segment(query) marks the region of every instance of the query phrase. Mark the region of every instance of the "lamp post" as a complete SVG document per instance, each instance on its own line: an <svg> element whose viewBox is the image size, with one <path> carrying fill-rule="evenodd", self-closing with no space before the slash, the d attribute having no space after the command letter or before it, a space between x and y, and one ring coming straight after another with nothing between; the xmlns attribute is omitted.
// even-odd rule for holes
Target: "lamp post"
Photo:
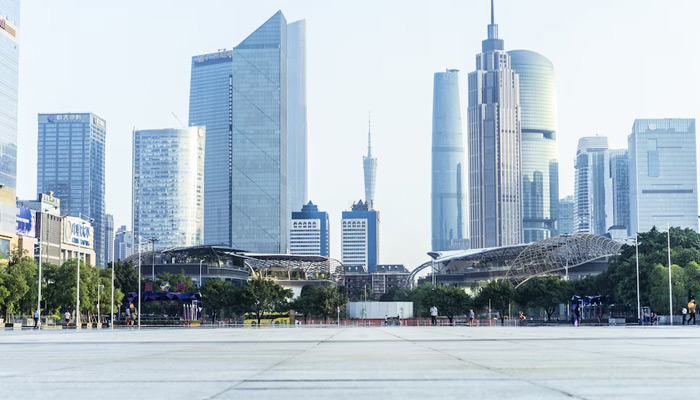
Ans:
<svg viewBox="0 0 700 400"><path fill-rule="evenodd" d="M141 257L141 247L142 243L140 235L138 238L139 247L138 245L138 303L138 307L137 311L138 315L138 331L141 327L141 288L142 284Z"/></svg>
<svg viewBox="0 0 700 400"><path fill-rule="evenodd" d="M202 285L202 264L204 261L205 260L200 260L199 265L199 285L200 289Z"/></svg>
<svg viewBox="0 0 700 400"><path fill-rule="evenodd" d="M112 259L111 261L112 265L111 278L111 293L110 316L110 330L113 330L114 324L114 289L115 291L114 282L114 276L115 276L114 272L115 268L114 261L114 240L110 244L112 249L111 252Z"/></svg>
<svg viewBox="0 0 700 400"><path fill-rule="evenodd" d="M669 273L668 271L669 283L669 313L670 325L673 325L672 315L673 315L672 287L671 274L671 264L670 241L670 224L667 223L667 243L668 261L668 265Z"/></svg>
<svg viewBox="0 0 700 400"><path fill-rule="evenodd" d="M638 323L642 324L641 315L640 290L640 283L639 264L638 241L638 232L635 236L635 242L636 264L636 274L637 296L637 305Z"/></svg>
<svg viewBox="0 0 700 400"><path fill-rule="evenodd" d="M97 304L98 314L98 324L101 324L101 320L100 305L100 288L101 288L105 286L101 284L98 284L98 300Z"/></svg>

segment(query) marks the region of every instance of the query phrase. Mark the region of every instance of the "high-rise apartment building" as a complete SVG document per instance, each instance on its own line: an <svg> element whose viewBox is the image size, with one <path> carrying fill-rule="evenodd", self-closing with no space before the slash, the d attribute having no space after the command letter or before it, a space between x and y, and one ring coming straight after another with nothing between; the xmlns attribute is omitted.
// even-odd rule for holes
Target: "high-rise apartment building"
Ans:
<svg viewBox="0 0 700 400"><path fill-rule="evenodd" d="M556 140L556 115L557 103L555 77L553 65L547 58L535 52L526 50L508 51L511 62L511 68L519 75L521 128L522 134L521 149L523 240L526 243L543 240L556 235L556 225L559 199L557 145Z"/></svg>
<svg viewBox="0 0 700 400"><path fill-rule="evenodd" d="M0 253L5 258L9 257L12 244L16 243L17 237L15 227L16 199L16 189L18 118L18 93L20 4L20 0L0 0L0 64Z"/></svg>
<svg viewBox="0 0 700 400"><path fill-rule="evenodd" d="M64 113L62 114L38 114L38 123L37 194L52 193L60 200L62 215L79 217L91 221L94 232L94 248L97 265L106 266L106 247L105 226L106 222L105 203L105 155L106 121L92 113Z"/></svg>
<svg viewBox="0 0 700 400"><path fill-rule="evenodd" d="M287 132L288 136L287 145L287 154L288 210L298 210L308 202L308 193L307 140L307 121L306 80L306 20L300 20L287 25Z"/></svg>
<svg viewBox="0 0 700 400"><path fill-rule="evenodd" d="M558 207L559 211L557 223L557 235L570 234L574 232L574 197L570 195L562 199L560 199Z"/></svg>
<svg viewBox="0 0 700 400"><path fill-rule="evenodd" d="M605 156L608 149L608 138L601 136L579 138L575 162L574 226L574 233L591 233L604 236L607 231L605 212Z"/></svg>
<svg viewBox="0 0 700 400"><path fill-rule="evenodd" d="M629 182L629 164L628 151L625 149L612 149L605 152L605 199L606 231L609 233L614 230L622 233L626 236L630 234L628 230L630 225Z"/></svg>
<svg viewBox="0 0 700 400"><path fill-rule="evenodd" d="M342 252L341 257L343 265L347 267L361 267L366 268L366 272L373 273L379 261L379 230L380 220L378 211L370 209L367 203L363 203L361 199L359 202L352 205L351 211L343 211L341 225L342 239L341 248Z"/></svg>
<svg viewBox="0 0 700 400"><path fill-rule="evenodd" d="M495 22L492 2L491 23L488 27L488 38L482 42L482 52L476 55L476 71L470 73L468 79L468 126L470 238L472 248L494 247L516 244L522 242L521 165L521 118L518 74L512 69L510 56L504 49L504 41L498 38L498 27Z"/></svg>
<svg viewBox="0 0 700 400"><path fill-rule="evenodd" d="M135 130L133 136L133 219L135 235L150 239L156 239L155 248L167 248L202 244L203 222L203 206L205 139L205 127L191 126L184 128L145 130Z"/></svg>
<svg viewBox="0 0 700 400"><path fill-rule="evenodd" d="M696 151L695 119L638 119L634 122L631 133L628 138L629 164L630 218L630 234L649 231L653 226L663 230L667 225L698 230L697 156Z"/></svg>
<svg viewBox="0 0 700 400"><path fill-rule="evenodd" d="M288 206L288 104L287 36L288 28L285 17L280 10L232 50L193 57L190 99L190 125L206 126L207 132L205 167L205 192L204 243L209 244L222 244L254 252L286 253L289 217ZM295 78L303 75L295 72Z"/></svg>
<svg viewBox="0 0 700 400"><path fill-rule="evenodd" d="M290 232L290 244L289 251L291 254L304 255L315 255L329 257L329 220L328 213L323 211L319 211L318 206L309 201L300 211L292 212Z"/></svg>
<svg viewBox="0 0 700 400"><path fill-rule="evenodd" d="M467 224L468 218L466 202L467 193L466 178L466 169L464 153L464 135L466 119L464 112L466 108L462 97L461 75L457 69L434 73L432 141L432 251L457 250L464 243L467 236Z"/></svg>

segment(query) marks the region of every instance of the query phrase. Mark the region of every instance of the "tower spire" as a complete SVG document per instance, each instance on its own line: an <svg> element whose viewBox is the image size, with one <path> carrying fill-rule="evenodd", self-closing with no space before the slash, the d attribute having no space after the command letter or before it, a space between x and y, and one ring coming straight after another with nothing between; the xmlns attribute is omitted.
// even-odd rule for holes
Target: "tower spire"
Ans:
<svg viewBox="0 0 700 400"><path fill-rule="evenodd" d="M368 111L368 158L370 158L372 157L371 148L371 111Z"/></svg>
<svg viewBox="0 0 700 400"><path fill-rule="evenodd" d="M494 0L491 0L491 25L493 25L495 24L494 13Z"/></svg>

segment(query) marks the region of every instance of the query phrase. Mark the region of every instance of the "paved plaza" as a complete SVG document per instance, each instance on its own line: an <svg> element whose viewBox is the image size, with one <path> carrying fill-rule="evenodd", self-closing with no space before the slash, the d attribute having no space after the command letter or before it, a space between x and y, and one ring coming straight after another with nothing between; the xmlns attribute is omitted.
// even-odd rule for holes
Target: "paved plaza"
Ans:
<svg viewBox="0 0 700 400"><path fill-rule="evenodd" d="M3 399L296 399L348 399L403 398L407 399L486 398L569 398L592 399L625 398L697 398L695 384L700 368L698 354L700 330L693 327L389 327L385 328L175 329L52 331L0 331L0 385Z"/></svg>

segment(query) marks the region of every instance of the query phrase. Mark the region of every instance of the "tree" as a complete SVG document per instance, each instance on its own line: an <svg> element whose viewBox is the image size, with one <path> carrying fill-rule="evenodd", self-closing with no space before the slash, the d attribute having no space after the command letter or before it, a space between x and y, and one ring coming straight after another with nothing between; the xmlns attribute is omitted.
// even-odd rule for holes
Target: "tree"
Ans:
<svg viewBox="0 0 700 400"><path fill-rule="evenodd" d="M285 289L275 282L264 278L259 277L251 280L243 287L242 299L247 310L255 314L257 319L257 324L260 325L263 314L276 311L287 311L289 308L288 300L294 295L291 289Z"/></svg>
<svg viewBox="0 0 700 400"><path fill-rule="evenodd" d="M469 309L471 298L462 288L454 286L437 286L425 295L422 300L424 307L429 309L433 305L437 307L439 313L448 317L450 325L453 323L453 318L458 315L466 315Z"/></svg>
<svg viewBox="0 0 700 400"><path fill-rule="evenodd" d="M658 263L653 269L649 276L650 282L650 289L649 298L651 307L659 314L669 314L669 294L668 267ZM674 310L671 310L674 315L683 307L687 304L688 297L684 282L683 269L679 266L674 264L671 268L673 292L673 304Z"/></svg>
<svg viewBox="0 0 700 400"><path fill-rule="evenodd" d="M304 323L306 324L308 318L313 316L317 311L317 291L318 285L304 285L301 291L300 296L293 300L291 307L297 312L302 314L304 318Z"/></svg>
<svg viewBox="0 0 700 400"><path fill-rule="evenodd" d="M50 272L53 282L48 285L54 287L46 291L46 298L50 306L56 310L65 311L75 310L77 269L77 259L69 259L60 266L54 273ZM97 277L96 268L80 261L80 305L81 311L96 312Z"/></svg>
<svg viewBox="0 0 700 400"><path fill-rule="evenodd" d="M476 297L475 302L479 307L483 309L488 307L490 300L491 308L499 313L502 325L504 323L504 319L510 303L513 299L514 295L514 290L512 284L507 280L503 280L499 281L493 280L481 289Z"/></svg>
<svg viewBox="0 0 700 400"><path fill-rule="evenodd" d="M2 304L7 319L9 319L9 315L18 312L26 311L28 314L31 309L23 310L21 306L30 307L33 299L36 305L36 279L37 273L36 264L32 258L26 256L22 257L13 257L6 267L0 267L0 277L4 289L2 297Z"/></svg>
<svg viewBox="0 0 700 400"><path fill-rule="evenodd" d="M395 288L384 294L380 297L380 301L385 301L402 302L413 301L412 291L408 289L399 288Z"/></svg>
<svg viewBox="0 0 700 400"><path fill-rule="evenodd" d="M205 311L211 316L213 321L216 321L216 317L221 315L224 311L233 307L237 300L238 292L231 282L217 279L213 279L205 282L201 288L202 300Z"/></svg>
<svg viewBox="0 0 700 400"><path fill-rule="evenodd" d="M347 302L347 298L340 292L337 286L331 285L318 285L315 291L315 303L319 313L324 318L324 322L329 317L336 315L339 311L340 307L344 307Z"/></svg>
<svg viewBox="0 0 700 400"><path fill-rule="evenodd" d="M534 277L515 289L515 299L518 304L524 307L541 308L546 312L548 320L551 320L552 315L559 305L567 301L568 295L567 296L568 289L565 282L558 277L553 276Z"/></svg>
<svg viewBox="0 0 700 400"><path fill-rule="evenodd" d="M114 266L115 268L115 288L120 289L122 293L126 295L131 292L138 292L138 272L131 262L117 261Z"/></svg>

